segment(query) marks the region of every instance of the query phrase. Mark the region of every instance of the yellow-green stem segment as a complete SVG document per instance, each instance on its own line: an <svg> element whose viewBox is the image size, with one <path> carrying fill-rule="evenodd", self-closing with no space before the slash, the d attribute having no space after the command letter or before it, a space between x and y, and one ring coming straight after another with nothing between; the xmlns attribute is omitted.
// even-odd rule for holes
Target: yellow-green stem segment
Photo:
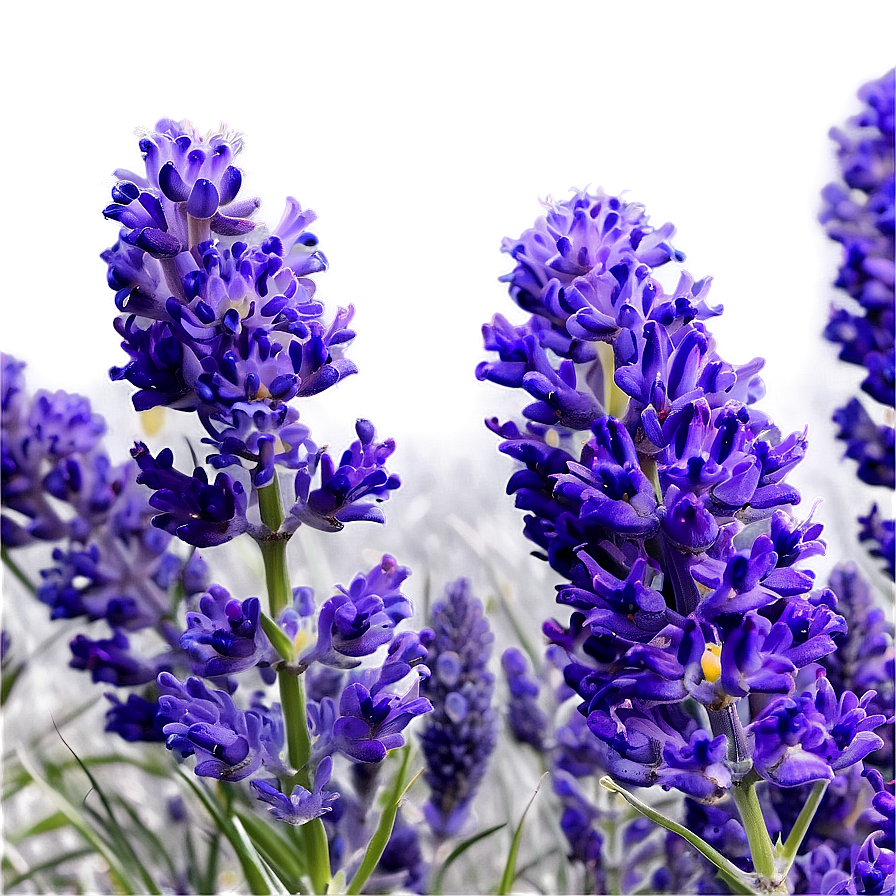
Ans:
<svg viewBox="0 0 896 896"><path fill-rule="evenodd" d="M774 847L769 835L755 789L755 782L748 777L742 781L735 783L732 788L732 795L740 816L747 837L755 872L762 879L769 884L767 892L787 892L778 888L780 874L776 865Z"/></svg>
<svg viewBox="0 0 896 896"><path fill-rule="evenodd" d="M271 530L271 536L258 542L262 553L268 594L269 615L274 621L291 602L292 595L286 555L287 538L277 534L284 517L276 475L273 482L257 491L262 522ZM279 689L290 765L297 771L284 784L288 794L296 784L312 790L309 765L311 745L303 683L297 675L282 668L278 672ZM306 846L308 867L315 893L325 892L331 880L327 836L320 817L305 824L301 832Z"/></svg>

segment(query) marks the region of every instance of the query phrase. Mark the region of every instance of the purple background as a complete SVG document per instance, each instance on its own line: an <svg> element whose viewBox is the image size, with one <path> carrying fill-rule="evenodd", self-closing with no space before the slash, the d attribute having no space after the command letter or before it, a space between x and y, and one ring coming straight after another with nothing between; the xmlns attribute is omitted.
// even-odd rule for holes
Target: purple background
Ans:
<svg viewBox="0 0 896 896"><path fill-rule="evenodd" d="M133 130L164 116L191 117L202 130L224 121L247 134L245 194L262 196L261 220L276 223L288 192L319 213L318 232L332 269L318 278L320 298L332 305L355 302L358 337L350 352L362 373L303 407L319 440L347 444L355 417L366 416L400 443L393 463L409 485L388 514L398 528L449 510L474 529L485 513L502 512L523 551L515 513L502 495L509 469L480 420L514 415L519 397L473 378L482 353L479 327L498 310L512 318L515 310L497 277L511 266L498 249L503 235L517 236L540 213L539 197L592 183L644 203L656 225L672 219L694 275L714 275L713 301L725 304L725 316L710 323L724 357L738 363L759 354L768 358L766 408L786 432L810 423L813 450L794 478L808 500L826 494L822 515L832 537L851 542L855 513L869 503L849 464L841 466L829 413L854 392L861 372L835 361L835 348L821 340L838 254L815 220L821 187L836 175L828 129L857 111L856 88L888 69L896 9L892 4L751 3L748 10L712 2L519 4L452 3L448 12L423 3L337 4L268 3L253 14L245 4L128 4L102 2L57 9L11 8L11 53L0 61L7 86L3 234L7 260L3 294L3 347L29 363L29 386L84 391L112 418L112 447L124 452L136 432L124 385L107 383L105 370L124 359L111 325L113 306L98 253L115 240L115 225L101 218L116 167L140 166ZM395 531L373 536L394 552ZM171 441L170 429L151 444Z"/></svg>

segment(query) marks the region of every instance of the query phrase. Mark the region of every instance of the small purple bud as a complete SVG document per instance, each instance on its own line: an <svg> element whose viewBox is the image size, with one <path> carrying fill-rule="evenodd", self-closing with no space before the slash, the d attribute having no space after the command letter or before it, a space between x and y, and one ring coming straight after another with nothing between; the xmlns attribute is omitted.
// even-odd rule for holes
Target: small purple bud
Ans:
<svg viewBox="0 0 896 896"><path fill-rule="evenodd" d="M220 205L226 205L233 201L240 189L242 182L242 175L240 169L230 165L225 171L220 182Z"/></svg>
<svg viewBox="0 0 896 896"><path fill-rule="evenodd" d="M187 203L187 211L190 216L200 219L207 219L212 217L217 210L219 203L219 197L217 189L212 182L204 178L198 178L194 184Z"/></svg>
<svg viewBox="0 0 896 896"><path fill-rule="evenodd" d="M190 188L183 180L172 162L168 161L160 170L159 175L159 184L162 191L169 200L176 202L186 201L190 196Z"/></svg>

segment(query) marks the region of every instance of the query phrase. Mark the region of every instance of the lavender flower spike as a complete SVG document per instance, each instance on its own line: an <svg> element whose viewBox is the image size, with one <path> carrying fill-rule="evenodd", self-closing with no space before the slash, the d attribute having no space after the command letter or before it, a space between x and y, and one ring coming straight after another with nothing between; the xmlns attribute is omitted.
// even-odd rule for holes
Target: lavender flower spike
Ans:
<svg viewBox="0 0 896 896"><path fill-rule="evenodd" d="M458 833L466 821L472 801L485 774L487 762L497 740L497 717L491 705L494 679L487 668L493 639L481 602L472 596L469 580L461 579L447 586L444 598L432 607L431 622L434 633L428 661L433 675L423 683L422 692L432 700L434 711L421 737L427 768L424 777L430 789L430 797L424 809L426 818L437 837L445 839Z"/></svg>
<svg viewBox="0 0 896 896"><path fill-rule="evenodd" d="M161 693L157 723L162 725L167 747L184 757L197 754L196 774L228 781L244 780L265 765L277 774L282 770L279 755L284 741L279 704L268 710L258 705L247 711L238 709L229 695L222 691L209 689L203 681L191 677L183 684L170 674L162 672L157 679Z"/></svg>

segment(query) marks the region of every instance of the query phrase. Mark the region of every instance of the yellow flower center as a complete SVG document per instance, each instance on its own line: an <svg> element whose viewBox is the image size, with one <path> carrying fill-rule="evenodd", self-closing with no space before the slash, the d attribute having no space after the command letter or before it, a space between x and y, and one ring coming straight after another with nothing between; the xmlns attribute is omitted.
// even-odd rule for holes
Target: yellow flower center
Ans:
<svg viewBox="0 0 896 896"><path fill-rule="evenodd" d="M295 656L300 656L311 643L313 639L312 634L306 627L302 626L299 629L294 639Z"/></svg>
<svg viewBox="0 0 896 896"><path fill-rule="evenodd" d="M705 680L714 683L719 679L721 672L721 664L720 660L721 646L716 644L707 644L701 660L701 666Z"/></svg>
<svg viewBox="0 0 896 896"><path fill-rule="evenodd" d="M140 412L139 420L140 418L141 427L146 435L151 437L158 434L164 425L165 419L165 406L156 406L156 407Z"/></svg>

